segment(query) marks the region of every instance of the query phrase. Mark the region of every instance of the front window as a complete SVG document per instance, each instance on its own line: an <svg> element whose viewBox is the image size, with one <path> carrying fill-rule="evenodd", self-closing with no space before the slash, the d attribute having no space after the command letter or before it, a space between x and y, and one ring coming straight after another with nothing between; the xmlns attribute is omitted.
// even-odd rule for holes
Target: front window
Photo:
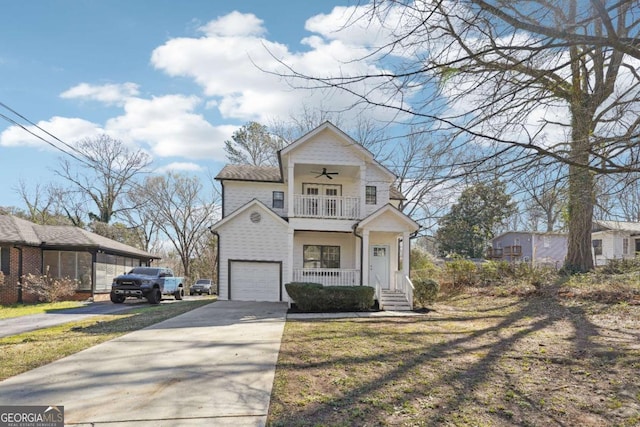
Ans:
<svg viewBox="0 0 640 427"><path fill-rule="evenodd" d="M0 270L3 274L8 275L10 274L10 266L9 257L10 253L8 248L6 247L0 247Z"/></svg>
<svg viewBox="0 0 640 427"><path fill-rule="evenodd" d="M366 204L373 204L373 205L377 204L377 190L375 186L366 186L366 194L365 201L366 199Z"/></svg>
<svg viewBox="0 0 640 427"><path fill-rule="evenodd" d="M596 239L592 240L592 243L595 255L602 255L603 251L602 243L602 239Z"/></svg>
<svg viewBox="0 0 640 427"><path fill-rule="evenodd" d="M340 246L307 245L303 245L303 268L340 268Z"/></svg>
<svg viewBox="0 0 640 427"><path fill-rule="evenodd" d="M627 238L623 238L623 254L625 255L629 254L629 239Z"/></svg>
<svg viewBox="0 0 640 427"><path fill-rule="evenodd" d="M275 191L273 192L273 196L272 207L275 209L283 209L284 207L284 192L280 191Z"/></svg>

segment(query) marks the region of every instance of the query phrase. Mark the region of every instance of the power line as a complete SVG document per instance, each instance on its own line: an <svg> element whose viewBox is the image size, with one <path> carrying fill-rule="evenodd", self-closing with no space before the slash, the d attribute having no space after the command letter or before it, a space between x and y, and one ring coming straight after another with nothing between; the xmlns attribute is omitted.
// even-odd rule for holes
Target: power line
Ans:
<svg viewBox="0 0 640 427"><path fill-rule="evenodd" d="M67 147L72 151L78 154L80 157L73 153L64 149L58 145L37 134L21 123L10 117L4 114L0 113L0 118L1 118L14 125L19 127L30 134L56 149L80 162L88 166L93 166L88 162L86 160L87 156L79 150L72 146L38 125L4 103L0 101L0 106L4 108L27 123L36 128L60 143Z"/></svg>

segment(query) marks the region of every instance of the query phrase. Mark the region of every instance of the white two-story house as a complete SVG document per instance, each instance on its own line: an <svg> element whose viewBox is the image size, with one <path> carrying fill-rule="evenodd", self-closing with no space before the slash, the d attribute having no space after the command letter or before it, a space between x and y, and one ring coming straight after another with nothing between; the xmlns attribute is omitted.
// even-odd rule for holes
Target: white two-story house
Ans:
<svg viewBox="0 0 640 427"><path fill-rule="evenodd" d="M331 123L326 122L278 152L280 167L260 167L248 165L226 165L216 177L222 186L223 202L222 219L209 228L219 236L218 294L220 299L290 302L284 284L291 282L312 282L335 286L373 286L376 290L376 297L382 306L385 299L403 295L408 305L412 304L409 270L410 238L419 228L418 224L397 209L403 196L392 186L397 176L375 160L370 152Z"/></svg>

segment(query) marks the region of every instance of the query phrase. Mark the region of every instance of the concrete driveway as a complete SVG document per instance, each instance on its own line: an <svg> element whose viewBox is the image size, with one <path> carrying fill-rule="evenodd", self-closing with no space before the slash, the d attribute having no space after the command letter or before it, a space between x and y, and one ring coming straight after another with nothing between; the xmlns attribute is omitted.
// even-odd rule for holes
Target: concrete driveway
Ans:
<svg viewBox="0 0 640 427"><path fill-rule="evenodd" d="M269 303L218 301L139 331L134 332L31 371L0 382L0 405L39 405L64 406L66 425L95 426L261 426L265 426L277 359L287 311L287 303Z"/></svg>

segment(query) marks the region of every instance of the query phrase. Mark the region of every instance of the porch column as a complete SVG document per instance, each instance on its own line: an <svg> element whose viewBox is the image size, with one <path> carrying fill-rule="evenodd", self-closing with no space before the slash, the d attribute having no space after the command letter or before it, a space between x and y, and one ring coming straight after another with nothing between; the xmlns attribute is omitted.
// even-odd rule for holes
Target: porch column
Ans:
<svg viewBox="0 0 640 427"><path fill-rule="evenodd" d="M287 207L288 213L288 217L295 217L294 200L294 165L289 162L287 170L287 201L288 205Z"/></svg>
<svg viewBox="0 0 640 427"><path fill-rule="evenodd" d="M360 200L359 207L360 211L359 215L359 219L363 219L366 215L365 206L366 208L366 165L362 164L360 167Z"/></svg>
<svg viewBox="0 0 640 427"><path fill-rule="evenodd" d="M287 244L287 262L288 266L287 267L284 275L285 283L289 283L293 281L294 260L294 229L290 226L287 232L288 233Z"/></svg>
<svg viewBox="0 0 640 427"><path fill-rule="evenodd" d="M372 285L369 283L370 269L369 271L370 266L369 257L369 230L363 230L362 237L362 273L363 281L362 285L367 286Z"/></svg>
<svg viewBox="0 0 640 427"><path fill-rule="evenodd" d="M402 244L403 251L402 258L403 262L402 268L403 276L409 276L410 266L410 234L407 232L403 232L403 246Z"/></svg>

